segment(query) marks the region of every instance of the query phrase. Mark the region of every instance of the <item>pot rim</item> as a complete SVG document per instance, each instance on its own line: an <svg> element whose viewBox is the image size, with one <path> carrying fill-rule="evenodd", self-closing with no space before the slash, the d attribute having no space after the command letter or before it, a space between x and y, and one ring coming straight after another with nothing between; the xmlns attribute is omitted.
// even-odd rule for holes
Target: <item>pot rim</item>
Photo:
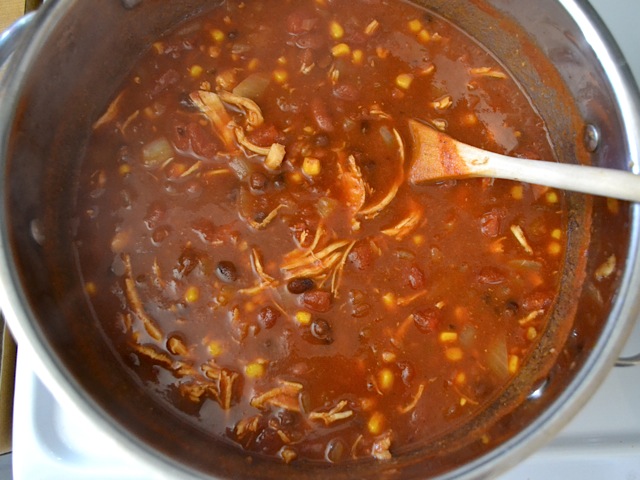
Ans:
<svg viewBox="0 0 640 480"><path fill-rule="evenodd" d="M554 402L528 426L503 443L475 460L437 477L443 480L457 478L465 480L495 476L514 466L554 437L587 402L603 381L616 361L640 313L640 228L640 203L630 206L630 241L623 276L609 315L609 320L584 365ZM6 200L4 196L0 201L0 307L12 332L25 356L33 363L34 371L62 405L70 405L80 410L102 430L114 437L127 448L139 454L151 468L183 477L201 478L197 473L158 455L154 450L138 442L125 428L114 424L86 393L77 382L65 375L64 368L39 334L36 320L21 290L6 226ZM640 91L620 50L608 29L587 0L557 0L577 25L607 74L621 116L629 154L628 164L633 173L640 174ZM0 79L0 93L4 104L0 116L0 166L5 166L9 128L14 118L21 90L21 77L28 69L41 47L69 9L73 7L74 1L50 0L43 5L24 36L30 40L23 43ZM0 180L4 183L5 173L3 167L0 171Z"/></svg>

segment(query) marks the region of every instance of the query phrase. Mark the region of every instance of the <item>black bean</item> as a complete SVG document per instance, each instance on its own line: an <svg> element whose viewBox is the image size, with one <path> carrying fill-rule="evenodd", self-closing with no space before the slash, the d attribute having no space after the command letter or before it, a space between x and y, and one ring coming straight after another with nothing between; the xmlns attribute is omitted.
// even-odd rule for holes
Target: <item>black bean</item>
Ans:
<svg viewBox="0 0 640 480"><path fill-rule="evenodd" d="M229 261L220 261L217 266L216 273L219 279L227 283L232 283L236 281L238 276L236 267L234 263Z"/></svg>
<svg viewBox="0 0 640 480"><path fill-rule="evenodd" d="M266 306L262 308L258 314L258 320L262 327L269 329L273 327L281 314L279 310L271 306Z"/></svg>
<svg viewBox="0 0 640 480"><path fill-rule="evenodd" d="M302 278L295 278L289 281L287 285L287 288L291 294L301 294L314 288L315 284L312 279L308 278L300 277Z"/></svg>
<svg viewBox="0 0 640 480"><path fill-rule="evenodd" d="M268 180L266 175L261 172L253 172L250 177L249 183L252 190L261 191L265 189Z"/></svg>
<svg viewBox="0 0 640 480"><path fill-rule="evenodd" d="M326 312L330 310L332 306L332 296L330 292L322 290L311 290L303 293L301 299L304 306L314 311L319 312Z"/></svg>
<svg viewBox="0 0 640 480"><path fill-rule="evenodd" d="M286 186L286 179L284 175L283 174L279 174L274 178L273 183L274 187L278 190L283 190Z"/></svg>
<svg viewBox="0 0 640 480"><path fill-rule="evenodd" d="M333 343L332 329L330 324L325 320L321 318L314 318L310 326L310 330L313 337L320 342L325 344L329 344Z"/></svg>
<svg viewBox="0 0 640 480"><path fill-rule="evenodd" d="M439 311L432 309L424 309L413 312L413 319L416 326L420 332L425 333L432 333L437 329L440 322L440 315Z"/></svg>

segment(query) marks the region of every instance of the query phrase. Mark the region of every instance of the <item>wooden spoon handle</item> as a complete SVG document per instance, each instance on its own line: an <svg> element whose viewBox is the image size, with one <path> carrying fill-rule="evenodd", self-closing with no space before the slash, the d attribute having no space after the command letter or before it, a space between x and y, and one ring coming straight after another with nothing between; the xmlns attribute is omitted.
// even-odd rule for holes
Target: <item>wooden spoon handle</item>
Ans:
<svg viewBox="0 0 640 480"><path fill-rule="evenodd" d="M410 120L409 125L413 138L412 163L408 173L408 180L415 184L461 178L482 177L508 179L573 191L636 202L640 202L640 176L626 171L595 167L516 158L487 151L455 140L445 134L414 120Z"/></svg>
<svg viewBox="0 0 640 480"><path fill-rule="evenodd" d="M519 181L573 191L636 202L640 202L640 176L626 171L595 167L516 158L493 153L462 144L458 144L458 150L461 157L465 158L469 176L499 178Z"/></svg>

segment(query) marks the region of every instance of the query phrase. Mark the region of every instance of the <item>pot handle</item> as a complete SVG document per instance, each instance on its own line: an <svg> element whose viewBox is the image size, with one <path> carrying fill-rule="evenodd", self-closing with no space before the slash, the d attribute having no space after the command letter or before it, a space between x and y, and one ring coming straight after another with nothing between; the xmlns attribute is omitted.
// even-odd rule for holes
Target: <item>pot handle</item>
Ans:
<svg viewBox="0 0 640 480"><path fill-rule="evenodd" d="M620 367L636 366L640 365L640 354L637 354L632 356L626 357L621 357L616 361L615 366Z"/></svg>
<svg viewBox="0 0 640 480"><path fill-rule="evenodd" d="M35 11L25 15L12 24L9 28L0 35L0 67L3 66L17 47L20 41L24 36L24 32L34 19Z"/></svg>

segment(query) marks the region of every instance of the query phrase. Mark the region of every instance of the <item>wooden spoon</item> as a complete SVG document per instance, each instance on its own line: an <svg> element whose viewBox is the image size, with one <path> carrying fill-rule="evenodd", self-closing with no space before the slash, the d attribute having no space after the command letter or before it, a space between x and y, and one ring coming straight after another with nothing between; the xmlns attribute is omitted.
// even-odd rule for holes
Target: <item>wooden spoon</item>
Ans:
<svg viewBox="0 0 640 480"><path fill-rule="evenodd" d="M413 148L412 161L409 173L409 181L415 184L461 178L482 177L508 179L596 195L636 202L640 202L640 176L625 171L571 164L567 164L511 157L491 152L462 143L431 127L411 119L409 125L413 138Z"/></svg>

